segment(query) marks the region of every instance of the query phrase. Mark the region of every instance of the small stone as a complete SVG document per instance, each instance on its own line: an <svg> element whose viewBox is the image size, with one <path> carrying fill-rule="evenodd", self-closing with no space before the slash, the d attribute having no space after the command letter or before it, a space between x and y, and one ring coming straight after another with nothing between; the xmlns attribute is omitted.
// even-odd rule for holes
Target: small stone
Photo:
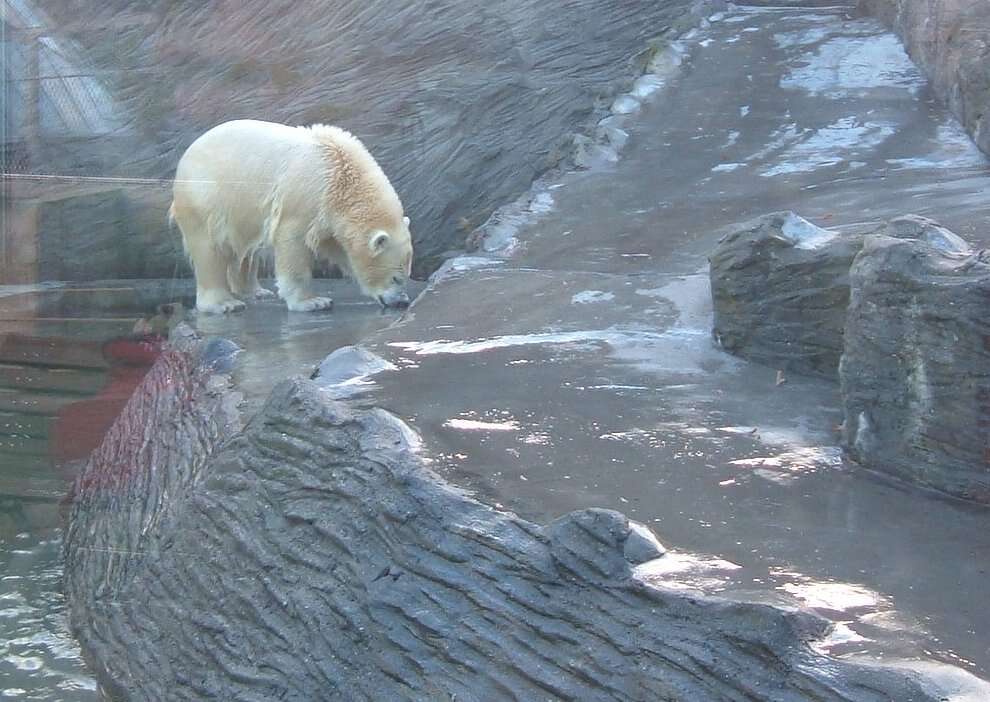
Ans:
<svg viewBox="0 0 990 702"><path fill-rule="evenodd" d="M588 169L608 163L614 163L618 161L618 155L615 150L607 145L592 142L587 144L582 145L577 148L574 155L574 163L580 168Z"/></svg>
<svg viewBox="0 0 990 702"><path fill-rule="evenodd" d="M616 98L611 107L611 111L616 114L632 114L638 112L641 108L641 102L631 95L625 94Z"/></svg>
<svg viewBox="0 0 990 702"><path fill-rule="evenodd" d="M639 99L644 99L652 95L664 87L665 81L661 77L651 74L645 74L636 80L630 93L633 96Z"/></svg>
<svg viewBox="0 0 990 702"><path fill-rule="evenodd" d="M629 521L629 534L624 547L624 555L627 561L633 564L638 565L663 556L667 551L649 528L639 522Z"/></svg>
<svg viewBox="0 0 990 702"><path fill-rule="evenodd" d="M624 127L628 119L619 115L611 115L599 121L596 130L596 136L600 142L605 141L617 152L621 151L624 147L628 140L629 134Z"/></svg>

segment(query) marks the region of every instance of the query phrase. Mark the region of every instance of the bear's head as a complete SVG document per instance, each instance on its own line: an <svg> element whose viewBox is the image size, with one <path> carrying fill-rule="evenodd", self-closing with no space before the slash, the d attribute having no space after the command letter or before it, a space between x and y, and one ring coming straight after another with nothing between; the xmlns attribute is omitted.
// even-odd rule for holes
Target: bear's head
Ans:
<svg viewBox="0 0 990 702"><path fill-rule="evenodd" d="M378 300L385 307L404 307L409 305L409 298L405 288L411 272L413 250L408 217L402 217L401 223L387 230L382 228L371 229L366 235L366 251L361 251L356 257L352 252L351 261L352 273L364 293Z"/></svg>

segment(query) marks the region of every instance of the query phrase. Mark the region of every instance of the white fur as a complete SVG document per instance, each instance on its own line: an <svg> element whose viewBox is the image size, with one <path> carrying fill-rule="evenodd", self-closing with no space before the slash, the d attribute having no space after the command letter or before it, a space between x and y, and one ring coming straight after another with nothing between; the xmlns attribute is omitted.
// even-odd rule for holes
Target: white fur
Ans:
<svg viewBox="0 0 990 702"><path fill-rule="evenodd" d="M295 127L244 119L219 125L193 142L178 164L169 216L178 224L197 277L197 308L206 312L231 312L245 306L236 297L262 297L270 293L259 286L257 277L258 251L266 246L274 249L278 293L292 311L327 309L333 303L327 298L313 297L309 289L315 258L329 259L354 276L367 294L378 298L395 286L397 277L405 281L412 254L411 238L398 196L374 159L353 135L331 126ZM395 271L406 269L400 277Z"/></svg>

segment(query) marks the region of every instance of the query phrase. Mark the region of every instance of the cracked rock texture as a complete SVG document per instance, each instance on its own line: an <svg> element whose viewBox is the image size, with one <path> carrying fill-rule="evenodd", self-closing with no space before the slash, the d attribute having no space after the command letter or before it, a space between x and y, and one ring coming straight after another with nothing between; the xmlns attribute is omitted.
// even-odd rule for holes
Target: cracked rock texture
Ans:
<svg viewBox="0 0 990 702"><path fill-rule="evenodd" d="M860 0L860 8L876 16L893 28L903 41L910 56L926 73L938 95L946 102L980 148L990 155L990 4L985 0Z"/></svg>
<svg viewBox="0 0 990 702"><path fill-rule="evenodd" d="M642 571L666 556L652 533L615 512L591 509L568 514L543 527L487 507L430 472L416 454L417 437L400 421L380 409L356 409L333 399L317 382L295 378L279 384L260 413L238 434L225 367L231 349L190 343L160 362L78 481L65 546L70 621L107 698L125 700L600 700L933 701L939 698L928 678L917 673L827 658L807 645L827 630L826 621L807 612L713 598L649 583Z"/></svg>
<svg viewBox="0 0 990 702"><path fill-rule="evenodd" d="M845 331L845 349L840 370L845 415L844 444L852 456L863 465L957 497L990 503L990 325L986 306L990 295L990 258L985 251L939 249L922 242L874 236L868 240L851 269L851 298Z"/></svg>

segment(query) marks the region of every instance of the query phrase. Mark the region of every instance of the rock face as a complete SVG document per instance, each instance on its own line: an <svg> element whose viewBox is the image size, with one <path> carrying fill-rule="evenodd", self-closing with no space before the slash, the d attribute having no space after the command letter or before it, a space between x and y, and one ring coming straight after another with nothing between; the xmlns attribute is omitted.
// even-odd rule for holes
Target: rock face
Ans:
<svg viewBox="0 0 990 702"><path fill-rule="evenodd" d="M831 230L820 228L792 212L777 212L739 225L722 238L710 258L710 273L714 312L713 334L717 342L728 352L780 370L835 379L844 346L844 331L849 295L849 270L865 239L874 235L921 240L941 250L962 250L968 247L960 237L931 220L909 214L884 223L857 225Z"/></svg>
<svg viewBox="0 0 990 702"><path fill-rule="evenodd" d="M990 4L983 0L860 0L860 7L892 26L904 43L909 54L928 76L937 92L964 126L980 148L990 155Z"/></svg>
<svg viewBox="0 0 990 702"><path fill-rule="evenodd" d="M162 235L163 222L158 214L123 189L102 193L56 200L39 206L38 278L47 281L83 281L112 278L169 278L190 273L190 267L178 236ZM167 198L159 200L167 208Z"/></svg>
<svg viewBox="0 0 990 702"><path fill-rule="evenodd" d="M58 2L44 4L56 27L82 24L86 31L74 34L97 76L103 77L129 129L136 130L143 145L125 159L111 161L97 174L85 163L82 175L108 175L170 179L182 151L200 134L223 120L248 117L298 124L330 122L351 130L366 142L394 182L411 216L420 272L435 268L445 250L462 246L467 233L486 220L494 208L524 191L537 175L569 152L572 132L580 128L647 64L650 39L676 33L701 17L689 14L690 1L580 0L556 6L537 0L389 2L348 0L331 4L257 0L228 4L192 2L148 2L139 9L131 2ZM159 214L161 236L170 236L164 229L166 203ZM64 164L61 172L73 173L72 164Z"/></svg>
<svg viewBox="0 0 990 702"><path fill-rule="evenodd" d="M845 415L844 444L852 456L864 465L958 497L990 503L990 322L986 306L990 295L990 257L984 252L933 248L922 242L876 237L868 240L851 271L852 292L846 327L845 351L840 370Z"/></svg>
<svg viewBox="0 0 990 702"><path fill-rule="evenodd" d="M335 400L315 380L284 381L244 431L221 443L237 429L224 367L231 349L185 341L185 346L157 367L78 480L65 545L70 622L108 698L123 700L464 700L541 699L622 700L935 701L939 694L922 675L826 658L806 645L828 628L824 620L803 612L716 599L647 584L649 567L666 557L650 531L612 511L588 510L567 514L544 528L480 504L427 470L416 455L416 437L397 419L378 409L357 410Z"/></svg>

